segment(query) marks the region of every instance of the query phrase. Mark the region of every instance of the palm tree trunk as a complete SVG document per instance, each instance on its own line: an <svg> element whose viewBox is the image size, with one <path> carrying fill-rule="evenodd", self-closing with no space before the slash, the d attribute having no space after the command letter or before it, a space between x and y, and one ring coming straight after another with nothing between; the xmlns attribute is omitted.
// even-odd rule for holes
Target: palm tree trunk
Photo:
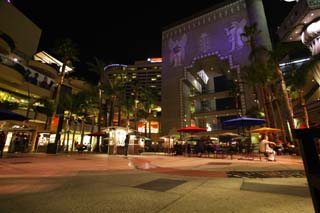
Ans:
<svg viewBox="0 0 320 213"><path fill-rule="evenodd" d="M300 97L301 104L303 111L304 117L304 121L307 129L308 127L309 129L309 118L308 111L305 100L303 96L303 90L299 90L299 99Z"/></svg>
<svg viewBox="0 0 320 213"><path fill-rule="evenodd" d="M102 106L102 92L100 88L99 91L99 109L98 113L97 122L98 132L102 131L101 130L101 122ZM93 150L96 152L100 152L100 136L97 136L95 149Z"/></svg>
<svg viewBox="0 0 320 213"><path fill-rule="evenodd" d="M148 121L146 120L145 124L144 122L145 126L145 137L147 137L147 133L148 127L147 128L148 124Z"/></svg>
<svg viewBox="0 0 320 213"><path fill-rule="evenodd" d="M54 99L55 99L55 105L52 117L55 117L57 112L57 107L58 109L60 95L61 89L64 79L66 66L66 62L64 62L62 66L62 70L60 74L60 79L59 77L57 88Z"/></svg>
<svg viewBox="0 0 320 213"><path fill-rule="evenodd" d="M72 146L71 150L73 151L75 147L75 136L77 129L78 124L76 121L73 129L72 142Z"/></svg>
<svg viewBox="0 0 320 213"><path fill-rule="evenodd" d="M95 124L95 117L93 117L91 127L91 133L93 133ZM91 134L90 138L90 142L89 140L90 147L92 147L92 143L93 137Z"/></svg>
<svg viewBox="0 0 320 213"><path fill-rule="evenodd" d="M274 127L278 127L277 121L274 108L273 105L273 93L271 91L271 87L267 87L269 88L266 88L267 96L268 106L269 104L269 110L271 115L270 122L272 121L273 128Z"/></svg>
<svg viewBox="0 0 320 213"><path fill-rule="evenodd" d="M82 146L83 145L84 133L84 117L81 121L81 136L80 145Z"/></svg>
<svg viewBox="0 0 320 213"><path fill-rule="evenodd" d="M106 108L104 110L105 112L104 117L104 121L103 126L108 126L109 118L109 102L111 101L108 101L110 100L106 101Z"/></svg>
<svg viewBox="0 0 320 213"><path fill-rule="evenodd" d="M149 117L148 121L149 127L149 131L148 129L149 133L148 137L151 138L151 123L150 114Z"/></svg>
<svg viewBox="0 0 320 213"><path fill-rule="evenodd" d="M49 117L46 115L46 119L44 129L45 131L48 127Z"/></svg>
<svg viewBox="0 0 320 213"><path fill-rule="evenodd" d="M109 121L108 125L111 126L113 125L114 109L114 100L115 102L114 98L112 98L110 104L109 117Z"/></svg>
<svg viewBox="0 0 320 213"><path fill-rule="evenodd" d="M278 66L276 70L276 74L277 74L280 80L282 92L283 92L284 100L287 110L288 115L288 119L290 127L290 132L295 128L294 125L293 113L292 104L291 106L290 101L286 85L282 72L279 66Z"/></svg>
<svg viewBox="0 0 320 213"><path fill-rule="evenodd" d="M264 87L262 86L259 87L259 88L261 96L262 104L265 114L266 125L269 126L270 126L270 122L269 115L266 103L266 96L264 91Z"/></svg>
<svg viewBox="0 0 320 213"><path fill-rule="evenodd" d="M118 115L118 126L121 126L121 105L119 102ZM119 99L118 98L118 100L119 100Z"/></svg>
<svg viewBox="0 0 320 213"><path fill-rule="evenodd" d="M280 108L279 100L276 94L274 92L273 97L274 95L274 99L273 101L276 107L277 115L277 116L279 120L282 131L283 141L285 143L287 143L286 131L283 118Z"/></svg>
<svg viewBox="0 0 320 213"><path fill-rule="evenodd" d="M65 147L66 147L65 143L67 132L67 131L68 130L64 129L63 139L62 144L62 150L60 151L65 151Z"/></svg>
<svg viewBox="0 0 320 213"><path fill-rule="evenodd" d="M67 132L67 139L66 152L69 152L69 145L70 133L70 129L68 129Z"/></svg>

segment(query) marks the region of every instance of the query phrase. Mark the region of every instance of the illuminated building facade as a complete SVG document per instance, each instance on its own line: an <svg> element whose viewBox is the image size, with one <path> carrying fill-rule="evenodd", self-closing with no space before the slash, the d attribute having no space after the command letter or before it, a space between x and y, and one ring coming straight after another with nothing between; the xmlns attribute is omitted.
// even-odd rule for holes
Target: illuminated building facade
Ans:
<svg viewBox="0 0 320 213"><path fill-rule="evenodd" d="M112 64L105 67L105 70L108 78L112 78L117 75L124 75L124 78L126 78L126 94L129 95L133 94L134 87L135 87L134 83L138 83L140 87L147 88L151 88L158 93L160 98L161 86L161 81L162 59L160 58L150 58L145 61L137 61L132 65Z"/></svg>
<svg viewBox="0 0 320 213"><path fill-rule="evenodd" d="M281 41L285 42L289 42L300 41L307 46L310 51L310 55L315 56L320 53L320 24L319 20L320 16L320 2L312 0L300 0L293 8L281 24L278 30L278 34ZM306 85L303 89L304 92L303 95L305 99L308 111L310 122L311 125L320 123L319 115L320 111L320 64L318 61L312 70L308 72ZM294 105L294 115L297 121L303 120L303 113L301 103L297 102ZM291 62L297 61L297 58L289 58L282 66L282 70L285 71L287 66L288 68ZM307 60L299 63L308 63L309 57Z"/></svg>
<svg viewBox="0 0 320 213"><path fill-rule="evenodd" d="M139 107L139 101L142 91L137 91L140 89L151 91L156 98L154 105L151 110L152 110L151 122L149 123L144 119L140 118L138 122L136 128L133 120L134 115L131 116L131 122L130 126L137 129L141 133L147 132L151 131L151 136L154 139L158 138L160 126L159 119L161 108L160 104L161 102L161 87L162 79L161 75L162 69L162 58L150 58L145 61L136 61L133 65L112 64L105 67L106 74L106 78L111 79L121 76L125 83L124 88L125 86L126 99L133 99L136 103L136 108ZM117 119L117 116L114 116L114 123L124 126L125 116L120 116L124 118L124 120L119 122ZM145 129L147 126L147 130Z"/></svg>
<svg viewBox="0 0 320 213"><path fill-rule="evenodd" d="M210 131L216 131L221 130L223 121L232 117L239 115L245 115L246 111L254 104L255 97L248 87L243 82L241 74L241 67L248 64L250 49L241 35L245 26L253 23L257 23L257 29L262 30L257 39L257 45L262 45L271 50L271 43L266 20L263 4L261 0L232 0L215 6L197 16L193 16L191 19L167 28L162 33L162 55L163 59L162 72L162 135L166 135L175 129L191 125L196 125L205 128ZM232 94L232 89L236 85L239 91ZM231 74L232 78L228 77Z"/></svg>
<svg viewBox="0 0 320 213"><path fill-rule="evenodd" d="M16 138L21 139L26 137L28 142L24 147L23 152L38 151L45 152L50 138L50 125L46 128L45 124L49 115L45 114L46 108L41 100L52 100L55 89L55 85L59 79L59 73L62 63L44 51L36 53L41 35L41 29L37 26L11 4L7 1L0 0L0 97L0 108L8 109L20 114L26 116L30 119L24 122L18 121L0 121L0 129L6 131L7 137L5 151L14 152L17 150L13 142ZM86 88L86 84L82 81L71 79L65 79L63 87L73 92L77 92ZM67 67L66 72L71 71L71 68Z"/></svg>

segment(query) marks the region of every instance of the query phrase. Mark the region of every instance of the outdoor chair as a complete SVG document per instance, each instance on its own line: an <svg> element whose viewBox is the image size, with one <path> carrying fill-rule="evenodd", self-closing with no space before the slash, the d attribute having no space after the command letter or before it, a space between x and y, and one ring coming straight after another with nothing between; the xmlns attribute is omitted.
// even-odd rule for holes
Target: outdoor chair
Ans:
<svg viewBox="0 0 320 213"><path fill-rule="evenodd" d="M262 160L262 155L264 157L267 162L268 158L268 153L266 152L261 152L259 149L259 157L261 162Z"/></svg>

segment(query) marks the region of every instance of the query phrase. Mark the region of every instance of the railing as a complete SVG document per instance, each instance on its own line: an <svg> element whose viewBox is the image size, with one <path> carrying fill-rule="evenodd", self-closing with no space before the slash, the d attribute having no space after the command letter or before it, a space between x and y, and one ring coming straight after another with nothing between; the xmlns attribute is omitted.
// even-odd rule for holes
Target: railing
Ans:
<svg viewBox="0 0 320 213"><path fill-rule="evenodd" d="M47 76L44 75L36 71L31 68L24 65L20 63L15 61L8 57L2 54L0 54L0 63L15 70L21 74L27 82L31 83L35 85L43 88L49 90L51 90L51 88L54 82L52 81L54 80L50 80L50 84L48 81L46 81ZM46 79L44 81L40 81L38 79L44 79ZM31 74L32 72L34 76L34 77ZM38 78L34 78L37 76L38 76Z"/></svg>

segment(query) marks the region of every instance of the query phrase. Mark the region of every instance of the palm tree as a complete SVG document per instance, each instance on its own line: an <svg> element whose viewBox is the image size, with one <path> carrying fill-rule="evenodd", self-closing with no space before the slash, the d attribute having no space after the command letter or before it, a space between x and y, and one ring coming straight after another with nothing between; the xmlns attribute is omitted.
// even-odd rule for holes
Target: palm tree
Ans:
<svg viewBox="0 0 320 213"><path fill-rule="evenodd" d="M271 125L270 124L269 111L267 105L267 93L266 95L267 90L266 87L271 78L270 74L263 63L253 63L249 65L251 66L244 67L242 68L243 74L243 76L246 82L253 87L258 95L259 102L261 105L263 109L266 122L267 126Z"/></svg>
<svg viewBox="0 0 320 213"><path fill-rule="evenodd" d="M77 57L79 52L78 51L75 45L72 41L73 40L66 38L68 39L58 39L55 43L53 50L54 53L61 58L62 62L62 66L58 81L56 90L55 95L53 98L55 102L54 110L52 114L52 119L56 116L59 105L61 88L64 80L65 75L65 71L67 66L72 67L72 63L73 61L77 61L78 59ZM55 143L53 148L49 149L49 146L48 148L48 152L51 153L56 153L56 151L58 146L58 142L60 138L59 129L56 134Z"/></svg>
<svg viewBox="0 0 320 213"><path fill-rule="evenodd" d="M320 55L315 55L317 56L313 56L310 60L299 67L293 65L288 69L286 77L289 86L289 90L294 98L298 98L300 102L301 106L303 110L304 120L306 127L309 128L309 118L304 91L305 93L304 88L306 86L309 74L313 69L317 69L317 64L319 63Z"/></svg>
<svg viewBox="0 0 320 213"><path fill-rule="evenodd" d="M283 75L282 71L279 65L279 61L281 61L284 57L293 52L295 52L298 50L304 50L307 48L300 43L302 42L292 42L288 43L280 43L275 46L274 50L269 52L269 63L270 69L274 70L280 81L281 88L285 105L288 113L288 119L290 127L290 129L294 129L295 128L294 124L292 104L291 104L284 76Z"/></svg>
<svg viewBox="0 0 320 213"><path fill-rule="evenodd" d="M78 61L78 55L79 53L76 46L73 42L72 40L67 38L68 39L61 39L57 40L54 46L53 52L60 57L61 57L62 62L62 66L58 81L55 95L54 100L55 98L55 109L52 116L53 118L56 115L58 106L59 106L59 102L61 87L63 83L65 75L66 68L67 66L72 67L72 62L77 61Z"/></svg>
<svg viewBox="0 0 320 213"><path fill-rule="evenodd" d="M98 82L98 96L99 98L98 103L98 107L99 111L97 120L98 132L102 131L101 130L101 124L102 106L102 88L103 82L104 70L106 63L102 60L99 59L95 57L94 59L94 63L88 63L89 69L89 71L93 72L97 74L98 74L99 79ZM97 139L97 145L95 151L99 151L100 143L100 136L98 136Z"/></svg>
<svg viewBox="0 0 320 213"><path fill-rule="evenodd" d="M251 52L250 58L257 59L254 55L258 52L262 53L262 57L259 59L263 59L266 66L266 70L269 70L276 74L280 82L282 92L284 101L287 111L288 118L290 129L294 129L293 111L288 94L285 80L281 70L279 66L279 61L281 60L291 52L299 50L306 49L300 42L294 43L287 44L289 43L279 43L273 51L267 51L263 48L258 49L254 41L256 35L255 30L256 29L255 25L250 25L252 26L245 27L245 32L241 35L247 37L252 50L256 47L257 49ZM284 125L283 116L279 116L282 128ZM278 106L276 110L279 110Z"/></svg>
<svg viewBox="0 0 320 213"><path fill-rule="evenodd" d="M69 103L69 107L67 108L69 113L68 118L69 119L74 122L69 122L72 128L73 125L72 145L72 147L71 149L72 151L75 144L75 135L78 128L78 118L82 113L82 105L81 105L83 102L84 101L83 96L81 93L76 93L78 94L71 94L71 96L69 98L70 101L68 101ZM81 127L80 130L81 132Z"/></svg>
<svg viewBox="0 0 320 213"><path fill-rule="evenodd" d="M266 48L262 46L257 46L256 41L257 36L259 35L261 31L257 29L257 24L255 23L251 25L246 25L244 28L244 33L241 34L242 37L246 38L246 43L250 46L251 50L249 57L251 64L248 66L243 68L244 72L245 79L255 87L257 92L261 96L258 96L261 101L265 113L265 117L267 125L270 125L270 120L268 111L267 106L267 91L266 87L271 78L270 70L266 66L266 56L268 52Z"/></svg>
<svg viewBox="0 0 320 213"><path fill-rule="evenodd" d="M113 123L114 114L114 110L117 99L121 97L121 95L125 89L125 77L122 75L118 75L112 78L106 78L102 87L103 87L104 94L105 94L109 101L109 118L108 124L110 127Z"/></svg>
<svg viewBox="0 0 320 213"><path fill-rule="evenodd" d="M142 105L142 109L144 116L144 117L147 121L149 125L149 139L151 136L151 119L152 109L156 107L155 106L159 98L159 94L156 93L156 91L153 91L152 88L145 88L141 90L140 101L140 102ZM147 128L145 128L145 136L147 132Z"/></svg>
<svg viewBox="0 0 320 213"><path fill-rule="evenodd" d="M38 100L40 104L35 108L37 112L42 113L46 115L46 120L44 129L47 129L49 120L49 118L52 114L54 110L54 103L52 99L46 98L42 98Z"/></svg>

